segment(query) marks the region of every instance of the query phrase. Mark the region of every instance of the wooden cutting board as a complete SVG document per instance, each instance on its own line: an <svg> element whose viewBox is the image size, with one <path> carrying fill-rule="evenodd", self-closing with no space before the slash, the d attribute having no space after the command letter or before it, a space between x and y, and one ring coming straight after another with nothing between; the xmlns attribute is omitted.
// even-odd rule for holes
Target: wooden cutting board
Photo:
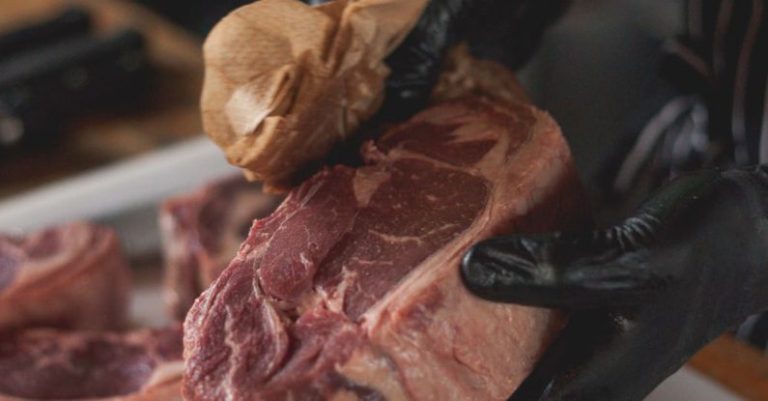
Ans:
<svg viewBox="0 0 768 401"><path fill-rule="evenodd" d="M737 340L729 334L718 339L703 349L689 361L689 366L710 377L735 393L749 400L760 401L768 401L768 358L757 349Z"/></svg>

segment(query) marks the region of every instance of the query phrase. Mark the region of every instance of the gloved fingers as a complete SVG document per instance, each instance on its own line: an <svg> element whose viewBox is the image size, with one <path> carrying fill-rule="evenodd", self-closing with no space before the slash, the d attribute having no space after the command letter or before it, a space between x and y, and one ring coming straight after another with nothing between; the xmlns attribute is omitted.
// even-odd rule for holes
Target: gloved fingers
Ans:
<svg viewBox="0 0 768 401"><path fill-rule="evenodd" d="M426 105L437 81L447 50L458 43L466 40L475 56L496 60L513 68L519 67L531 56L538 45L545 29L566 10L571 0L430 0L418 23L401 44L385 61L392 71L387 81L387 89L381 114L395 120L403 119Z"/></svg>
<svg viewBox="0 0 768 401"><path fill-rule="evenodd" d="M599 308L637 305L663 287L666 278L656 276L654 269L647 261L650 252L640 245L630 246L625 243L629 240L616 233L627 229L623 227L575 236L554 235L531 237L499 237L484 241L476 245L466 254L461 267L461 277L469 290L482 298L494 301L566 309Z"/></svg>
<svg viewBox="0 0 768 401"><path fill-rule="evenodd" d="M570 376L580 366L584 365L595 352L598 346L602 343L610 342L616 331L616 327L610 316L603 312L591 312L587 313L578 313L571 316L568 324L542 355L532 371L515 392L507 401L538 401L546 399L554 384L562 379L559 378Z"/></svg>
<svg viewBox="0 0 768 401"><path fill-rule="evenodd" d="M711 203L716 189L723 183L722 174L714 171L706 171L681 178L666 186L645 203L638 214L611 228L582 233L556 234L529 237L517 236L493 238L475 245L466 255L462 265L461 274L465 284L473 293L488 300L567 309L592 308L609 308L637 305L651 298L671 283L683 280L686 269L680 263L686 252L690 228L696 226L701 217L701 204Z"/></svg>
<svg viewBox="0 0 768 401"><path fill-rule="evenodd" d="M431 0L427 5L417 24L399 46L385 61L391 72L386 83L385 101L378 115L389 120L401 120L424 108L427 104L433 89L438 80L444 57L448 49L462 37L463 21L469 19L470 11L475 5L476 0Z"/></svg>
<svg viewBox="0 0 768 401"><path fill-rule="evenodd" d="M595 311L587 314L574 314L569 323L552 346L545 353L529 376L508 401L641 401L664 379L682 366L689 355L685 353L681 357L677 350L673 350L676 336L669 342L670 337L658 332L659 327L628 320L624 316Z"/></svg>

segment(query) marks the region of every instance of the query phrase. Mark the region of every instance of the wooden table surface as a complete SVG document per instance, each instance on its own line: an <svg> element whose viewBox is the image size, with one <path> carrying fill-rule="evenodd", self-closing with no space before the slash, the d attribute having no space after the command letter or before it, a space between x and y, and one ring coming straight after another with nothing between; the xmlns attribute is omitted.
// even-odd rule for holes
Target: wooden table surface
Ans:
<svg viewBox="0 0 768 401"><path fill-rule="evenodd" d="M200 39L175 26L152 12L132 2L116 0L0 0L0 31L10 30L28 21L49 17L72 4L82 5L92 12L96 31L103 33L117 30L124 27L131 27L140 30L147 40L149 55L156 79L148 100L141 110L127 114L101 115L77 121L65 135L65 140L55 149L31 153L0 160L0 198L67 176L197 134L202 132L198 104L203 72Z"/></svg>
<svg viewBox="0 0 768 401"><path fill-rule="evenodd" d="M768 401L768 358L755 348L748 345L728 335L718 339L706 347L691 359L689 366L718 382L733 392L748 400L759 401Z"/></svg>

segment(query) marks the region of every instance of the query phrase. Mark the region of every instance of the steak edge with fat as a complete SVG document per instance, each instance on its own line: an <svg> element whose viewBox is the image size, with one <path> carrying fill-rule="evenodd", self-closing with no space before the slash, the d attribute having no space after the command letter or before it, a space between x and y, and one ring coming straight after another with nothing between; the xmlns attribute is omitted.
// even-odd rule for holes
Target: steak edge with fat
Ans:
<svg viewBox="0 0 768 401"><path fill-rule="evenodd" d="M504 232L540 232L564 226L580 214L581 192L567 146L555 122L546 114L524 103L501 104L477 97L449 101L424 111L362 149L366 165L357 169L341 166L325 169L293 191L273 215L257 221L229 267L194 304L185 322L185 397L189 400L484 400L505 400L518 386L561 323L560 316L548 310L486 302L469 295L460 282L458 267L464 252L477 241Z"/></svg>
<svg viewBox="0 0 768 401"><path fill-rule="evenodd" d="M130 270L120 248L119 241L115 233L110 229L86 223L73 223L42 230L23 237L0 235L0 329L39 326L73 329L100 330L122 328L126 322L131 282Z"/></svg>

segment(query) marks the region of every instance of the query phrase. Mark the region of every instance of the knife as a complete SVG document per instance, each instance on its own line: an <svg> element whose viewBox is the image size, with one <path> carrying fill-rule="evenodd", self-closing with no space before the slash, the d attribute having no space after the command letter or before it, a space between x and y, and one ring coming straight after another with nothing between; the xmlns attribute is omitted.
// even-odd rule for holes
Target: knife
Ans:
<svg viewBox="0 0 768 401"><path fill-rule="evenodd" d="M0 151L18 147L49 145L55 143L66 123L77 117L94 112L135 107L142 101L149 88L151 75L145 41L140 33L130 28L106 37L79 37L21 54L14 58L0 63Z"/></svg>
<svg viewBox="0 0 768 401"><path fill-rule="evenodd" d="M21 53L30 51L75 37L87 35L91 30L92 23L90 15L84 8L74 6L66 9L52 18L42 21L26 25L24 27L0 34L0 62L16 56Z"/></svg>

